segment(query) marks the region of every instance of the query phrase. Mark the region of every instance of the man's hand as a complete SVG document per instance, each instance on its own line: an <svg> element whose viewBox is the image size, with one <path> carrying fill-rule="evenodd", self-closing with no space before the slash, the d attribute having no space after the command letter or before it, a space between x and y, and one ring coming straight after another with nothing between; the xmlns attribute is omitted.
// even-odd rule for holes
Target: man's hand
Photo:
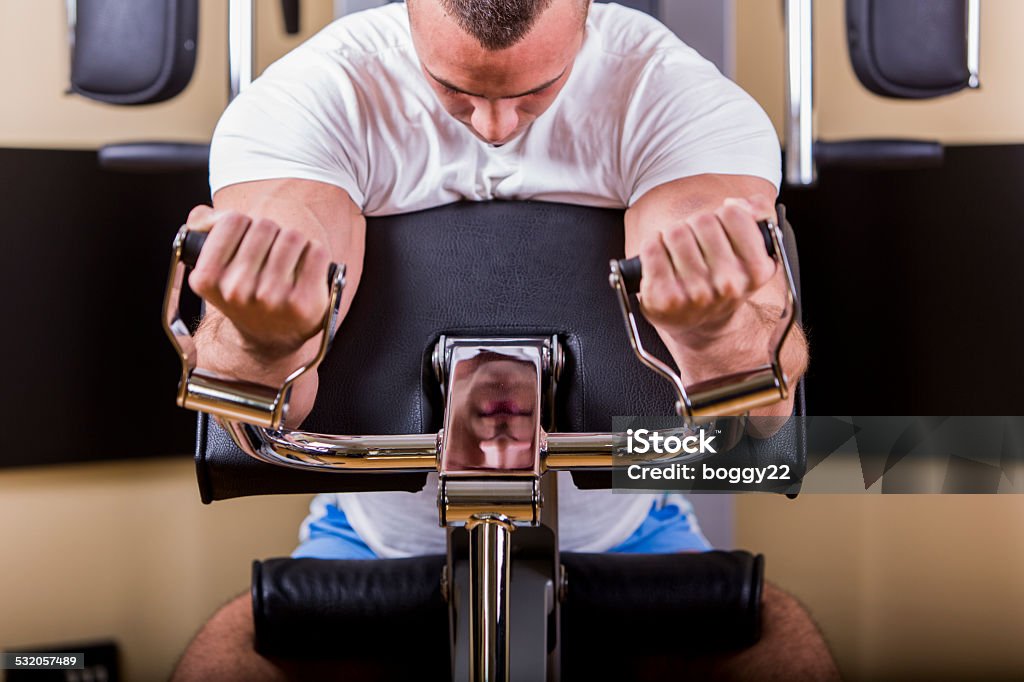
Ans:
<svg viewBox="0 0 1024 682"><path fill-rule="evenodd" d="M644 314L660 331L680 344L694 349L703 347L720 337L734 332L747 316L736 314L755 293L772 280L776 273L776 263L767 253L757 220L777 220L772 203L767 197L759 196L748 199L727 199L714 211L698 212L650 235L642 242L640 250L643 272L640 290L640 300Z"/></svg>
<svg viewBox="0 0 1024 682"><path fill-rule="evenodd" d="M761 365L768 359L769 345L786 303L787 287L784 274L767 254L757 221L776 218L773 203L775 189L768 181L751 176L703 175L671 181L648 192L626 212L626 254L640 254L644 270L640 288L642 309L658 331L687 385ZM782 368L793 384L802 376L807 364L807 341L797 324L787 338L781 353ZM793 411L793 392L787 400L752 411L753 416L787 418ZM765 421L764 436L776 428ZM738 200L726 197L748 197Z"/></svg>
<svg viewBox="0 0 1024 682"><path fill-rule="evenodd" d="M225 321L233 327L242 349L253 357L268 361L294 354L308 340L318 333L328 304L327 273L331 257L326 247L299 231L281 227L275 221L264 218L254 220L236 211L215 211L207 206L198 206L190 213L187 223L189 230L208 231L209 235L196 265L189 278L190 287L225 316Z"/></svg>

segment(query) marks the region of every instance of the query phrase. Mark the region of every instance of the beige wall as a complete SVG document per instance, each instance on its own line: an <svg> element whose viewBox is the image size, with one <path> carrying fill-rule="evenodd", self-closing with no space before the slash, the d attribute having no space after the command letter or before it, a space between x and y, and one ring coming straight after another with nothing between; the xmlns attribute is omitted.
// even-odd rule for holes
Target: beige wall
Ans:
<svg viewBox="0 0 1024 682"><path fill-rule="evenodd" d="M804 495L792 501L781 497L742 496L737 508L737 545L766 555L767 576L798 596L810 608L834 648L844 675L850 680L919 679L940 680L1020 679L1024 670L1024 552L1024 498L1018 495L988 496Z"/></svg>
<svg viewBox="0 0 1024 682"><path fill-rule="evenodd" d="M107 143L138 140L207 141L227 100L227 0L202 0L199 30L198 60L193 81L181 95L166 102L138 107L119 107L96 102L66 93L69 75L69 52L67 44L64 3L57 0L10 0L0 3L0 26L6 27L0 49L0 92L4 92L4 106L0 107L0 147L91 149ZM278 0L257 0L257 35L258 69L266 65L332 20L332 3L325 0L302 3L303 34L292 38L284 35Z"/></svg>
<svg viewBox="0 0 1024 682"><path fill-rule="evenodd" d="M899 101L879 97L862 88L856 80L846 52L844 12L842 0L818 0L814 3L816 40L816 91L818 134L821 139L903 136L938 139L948 143L1018 143L1024 141L1024 89L1020 75L1024 65L1024 51L1020 46L1020 27L1024 25L1024 3L1017 0L985 0L982 5L981 91L968 91L929 102ZM781 132L784 88L783 72L782 0L737 0L737 81L761 102Z"/></svg>
<svg viewBox="0 0 1024 682"><path fill-rule="evenodd" d="M255 558L286 556L295 546L298 526L308 506L307 496L264 497L226 501L207 506L200 504L191 457L0 471L0 648L12 651L24 646L114 638L122 648L125 680L165 680L182 650L199 625L223 602L248 589L250 561Z"/></svg>

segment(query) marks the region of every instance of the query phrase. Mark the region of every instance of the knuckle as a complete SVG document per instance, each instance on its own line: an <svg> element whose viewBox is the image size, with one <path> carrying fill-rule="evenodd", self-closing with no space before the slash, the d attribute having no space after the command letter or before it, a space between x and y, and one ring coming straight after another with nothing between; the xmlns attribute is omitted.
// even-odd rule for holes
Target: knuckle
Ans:
<svg viewBox="0 0 1024 682"><path fill-rule="evenodd" d="M664 288L656 288L653 292L649 307L657 313L664 314L670 314L682 308L685 303L685 298L678 289Z"/></svg>
<svg viewBox="0 0 1024 682"><path fill-rule="evenodd" d="M649 238L644 240L640 248L640 256L646 259L651 259L656 257L661 249L656 238Z"/></svg>
<svg viewBox="0 0 1024 682"><path fill-rule="evenodd" d="M215 283L214 277L207 270L196 268L190 274L188 278L189 286L197 295L204 296L210 293L214 287Z"/></svg>
<svg viewBox="0 0 1024 682"><path fill-rule="evenodd" d="M690 227L685 224L680 224L667 229L664 234L664 238L666 242L674 247L678 247L688 243L691 238Z"/></svg>
<svg viewBox="0 0 1024 682"><path fill-rule="evenodd" d="M254 300L267 310L277 310L282 308L287 299L287 291L276 282L267 282L259 286L254 293Z"/></svg>
<svg viewBox="0 0 1024 682"><path fill-rule="evenodd" d="M741 221L745 218L749 217L749 213L744 210L737 203L727 203L722 206L716 211L716 215L723 224Z"/></svg>
<svg viewBox="0 0 1024 682"><path fill-rule="evenodd" d="M236 277L226 278L220 284L220 297L226 302L235 306L241 306L249 303L252 293L252 289L244 279Z"/></svg>
<svg viewBox="0 0 1024 682"><path fill-rule="evenodd" d="M714 300L714 293L711 287L703 282L696 284L691 284L689 288L689 298L692 302L694 306L701 307L708 307Z"/></svg>
<svg viewBox="0 0 1024 682"><path fill-rule="evenodd" d="M319 262L325 261L330 257L327 249L320 241L310 241L308 246L309 252L309 256Z"/></svg>
<svg viewBox="0 0 1024 682"><path fill-rule="evenodd" d="M247 221L247 218L242 214L236 210L227 210L220 214L217 222L223 224L236 224Z"/></svg>
<svg viewBox="0 0 1024 682"><path fill-rule="evenodd" d="M212 208L207 205L197 205L190 210L186 223L191 224L199 222L208 217L212 212Z"/></svg>
<svg viewBox="0 0 1024 682"><path fill-rule="evenodd" d="M296 230L281 229L277 237L277 241L283 248L294 249L302 247L307 241L304 235L300 232Z"/></svg>
<svg viewBox="0 0 1024 682"><path fill-rule="evenodd" d="M261 237L271 236L277 232L279 228L277 226L273 221L266 219L258 219L253 221L249 227L249 232Z"/></svg>
<svg viewBox="0 0 1024 682"><path fill-rule="evenodd" d="M776 270L776 265L774 260L767 258L757 260L754 264L752 270L752 280L751 285L758 288L769 282L775 276Z"/></svg>
<svg viewBox="0 0 1024 682"><path fill-rule="evenodd" d="M714 287L717 294L722 298L731 299L739 297L746 289L745 277L735 275L719 277L715 280Z"/></svg>
<svg viewBox="0 0 1024 682"><path fill-rule="evenodd" d="M715 213L710 213L706 212L697 214L690 219L691 224L695 230L699 230L705 232L717 229L719 226L719 216Z"/></svg>

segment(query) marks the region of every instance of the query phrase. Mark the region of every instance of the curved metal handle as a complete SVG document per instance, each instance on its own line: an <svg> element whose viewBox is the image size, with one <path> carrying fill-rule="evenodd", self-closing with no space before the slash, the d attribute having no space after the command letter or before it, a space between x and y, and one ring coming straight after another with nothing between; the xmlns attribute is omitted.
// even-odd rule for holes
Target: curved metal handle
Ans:
<svg viewBox="0 0 1024 682"><path fill-rule="evenodd" d="M243 422L272 429L280 429L286 418L291 387L298 378L318 365L327 353L336 331L342 291L345 283L345 265L331 263L328 280L330 291L329 303L322 322L321 344L314 358L291 373L279 388L221 377L196 367L196 353L194 339L180 315L180 296L186 270L200 249L205 237L199 238L183 226L175 237L164 301L163 326L182 363L182 373L176 403L182 407L208 413L226 420Z"/></svg>
<svg viewBox="0 0 1024 682"><path fill-rule="evenodd" d="M792 272L784 247L780 228L772 222L762 221L758 224L765 236L767 252L783 267L787 285L787 301L769 344L770 362L752 369L685 386L681 376L666 363L654 356L644 347L640 337L630 297L639 287L640 268L637 259L611 260L609 282L616 292L632 349L640 361L671 384L676 395L676 412L689 421L708 417L741 415L757 407L766 406L787 398L789 394L788 380L781 365L781 349L795 321L796 298Z"/></svg>

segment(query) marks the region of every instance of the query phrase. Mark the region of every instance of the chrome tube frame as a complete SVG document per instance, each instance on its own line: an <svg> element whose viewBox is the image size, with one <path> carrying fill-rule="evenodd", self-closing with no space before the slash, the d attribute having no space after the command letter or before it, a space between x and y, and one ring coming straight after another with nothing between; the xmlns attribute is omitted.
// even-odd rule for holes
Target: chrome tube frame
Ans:
<svg viewBox="0 0 1024 682"><path fill-rule="evenodd" d="M980 89L980 33L981 29L980 10L980 0L967 0L967 64L969 75L968 86L973 89Z"/></svg>
<svg viewBox="0 0 1024 682"><path fill-rule="evenodd" d="M254 0L229 0L228 13L229 35L229 101L236 97L250 85L254 77L255 63L255 23Z"/></svg>
<svg viewBox="0 0 1024 682"><path fill-rule="evenodd" d="M810 186L816 182L816 170L814 160L814 131L813 34L813 0L785 0L785 58L786 80L785 139L785 182L793 186Z"/></svg>
<svg viewBox="0 0 1024 682"><path fill-rule="evenodd" d="M511 570L511 534L515 527L507 517L495 514L481 514L473 518L466 526L469 531L470 631L469 649L470 655L469 669L470 679L476 682L504 682L510 678L509 625Z"/></svg>

